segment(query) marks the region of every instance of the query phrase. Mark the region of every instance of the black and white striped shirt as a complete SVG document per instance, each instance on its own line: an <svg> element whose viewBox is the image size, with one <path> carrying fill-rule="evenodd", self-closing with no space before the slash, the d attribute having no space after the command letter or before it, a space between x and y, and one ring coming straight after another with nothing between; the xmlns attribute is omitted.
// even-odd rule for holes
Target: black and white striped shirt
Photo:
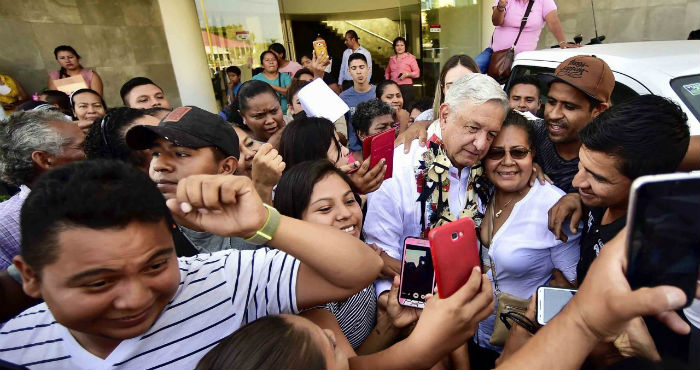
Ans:
<svg viewBox="0 0 700 370"><path fill-rule="evenodd" d="M355 350L365 341L365 339L370 335L376 324L377 298L374 283L344 301L336 302L332 302L321 307L332 313L336 318L343 333Z"/></svg>
<svg viewBox="0 0 700 370"><path fill-rule="evenodd" d="M298 313L296 301L296 284L299 261L283 252L266 248L253 251L228 250L178 259L182 280L176 294L149 330L141 335L121 342L106 359L101 359L83 349L64 326L56 322L50 311L44 303L34 306L6 323L0 329L0 359L33 369L156 369L163 368L194 369L201 357L222 339L247 323L269 314Z"/></svg>

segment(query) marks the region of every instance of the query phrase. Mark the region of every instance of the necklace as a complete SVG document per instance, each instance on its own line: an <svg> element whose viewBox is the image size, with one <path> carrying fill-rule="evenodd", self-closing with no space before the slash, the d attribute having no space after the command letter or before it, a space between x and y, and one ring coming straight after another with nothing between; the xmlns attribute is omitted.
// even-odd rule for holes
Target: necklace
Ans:
<svg viewBox="0 0 700 370"><path fill-rule="evenodd" d="M513 198L507 202L496 212L495 217L498 218L499 218L503 211L513 200L517 198L518 197L514 198ZM494 191L494 197L493 199L494 203L494 207L495 209L496 201L496 195ZM518 192L519 195L522 193Z"/></svg>

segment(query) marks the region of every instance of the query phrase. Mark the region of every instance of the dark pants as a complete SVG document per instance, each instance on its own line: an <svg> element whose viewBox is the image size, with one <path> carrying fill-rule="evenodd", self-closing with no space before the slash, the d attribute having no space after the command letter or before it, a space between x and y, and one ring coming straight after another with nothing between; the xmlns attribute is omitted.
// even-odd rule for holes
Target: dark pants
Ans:
<svg viewBox="0 0 700 370"><path fill-rule="evenodd" d="M412 103L414 99L415 95L415 90L412 84L406 84L404 85L399 85L400 90L404 101L403 106L404 109L410 112L410 106Z"/></svg>
<svg viewBox="0 0 700 370"><path fill-rule="evenodd" d="M500 353L480 346L474 342L474 338L471 338L467 341L468 343L469 358L471 369L476 370L480 370L495 369L495 362L498 357L500 357Z"/></svg>

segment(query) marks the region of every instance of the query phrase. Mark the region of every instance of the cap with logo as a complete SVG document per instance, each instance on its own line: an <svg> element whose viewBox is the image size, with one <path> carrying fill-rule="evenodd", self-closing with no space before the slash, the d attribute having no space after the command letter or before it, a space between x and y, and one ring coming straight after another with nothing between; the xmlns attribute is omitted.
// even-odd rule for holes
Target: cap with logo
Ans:
<svg viewBox="0 0 700 370"><path fill-rule="evenodd" d="M174 109L156 126L140 125L132 127L127 133L125 139L130 148L139 150L151 148L157 137L162 137L177 145L195 149L210 146L216 147L226 155L239 159L240 151L238 137L231 124L224 121L222 117L194 106L185 106Z"/></svg>
<svg viewBox="0 0 700 370"><path fill-rule="evenodd" d="M556 69L553 75L547 74L540 75L540 79L549 85L553 82L563 82L579 90L588 96L600 102L609 102L615 84L615 80L612 71L605 61L594 56L583 55L579 55L567 59L561 63Z"/></svg>

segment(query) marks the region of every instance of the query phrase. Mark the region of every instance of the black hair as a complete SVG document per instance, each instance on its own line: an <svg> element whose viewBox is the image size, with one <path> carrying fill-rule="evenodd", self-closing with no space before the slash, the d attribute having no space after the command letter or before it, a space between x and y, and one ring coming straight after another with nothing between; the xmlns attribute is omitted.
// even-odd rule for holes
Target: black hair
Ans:
<svg viewBox="0 0 700 370"><path fill-rule="evenodd" d="M518 127L522 129L526 132L528 139L528 144L530 149L534 150L534 145L535 133L534 128L532 124L524 115L517 111L510 108L507 113L504 121L501 127L501 133L507 126L513 126Z"/></svg>
<svg viewBox="0 0 700 370"><path fill-rule="evenodd" d="M371 125L373 119L379 116L386 115L395 115L394 109L386 103L380 100L370 100L359 104L358 104L353 115L351 120L353 128L357 134L362 134L368 136Z"/></svg>
<svg viewBox="0 0 700 370"><path fill-rule="evenodd" d="M314 77L314 75L312 71L307 68L302 68L295 72L295 73L293 77L294 80L298 80L299 79L301 75L305 74L312 75L310 76Z"/></svg>
<svg viewBox="0 0 700 370"><path fill-rule="evenodd" d="M227 73L233 73L239 76L241 76L242 72L240 68L236 66L230 66L225 69L226 74Z"/></svg>
<svg viewBox="0 0 700 370"><path fill-rule="evenodd" d="M74 48L68 45L60 45L54 49L54 54L56 59L58 60L57 54L61 51L66 51L70 52L75 55L78 60L82 59L81 58L81 57ZM65 78L70 77L65 69L66 68L61 67L59 71L59 79L61 78Z"/></svg>
<svg viewBox="0 0 700 370"><path fill-rule="evenodd" d="M249 107L248 104L248 100L257 96L264 93L268 93L272 95L277 99L279 98L275 90L267 83L262 81L256 80L249 80L242 84L239 90L237 95L238 101L238 106L241 114L245 114Z"/></svg>
<svg viewBox="0 0 700 370"><path fill-rule="evenodd" d="M74 91L69 98L70 100L71 107L74 111L75 107L75 96L85 93L90 93L95 95L99 97L102 105L105 111L108 109L106 104L103 98L99 93L92 89L88 88L84 88Z"/></svg>
<svg viewBox="0 0 700 370"><path fill-rule="evenodd" d="M264 68L262 67L257 67L253 69L252 70L252 76L254 76L263 72Z"/></svg>
<svg viewBox="0 0 700 370"><path fill-rule="evenodd" d="M280 43L272 43L267 49L275 52L281 55L283 59L286 58L286 50L282 44Z"/></svg>
<svg viewBox="0 0 700 370"><path fill-rule="evenodd" d="M279 152L286 164L286 169L292 168L297 164L305 161L323 159L327 159L327 152L331 145L335 145L340 153L341 145L336 139L334 126L332 122L325 118L311 117L304 117L291 122L286 126L281 139Z"/></svg>
<svg viewBox="0 0 700 370"><path fill-rule="evenodd" d="M397 42L402 41L404 44L406 49L408 48L408 44L406 39L403 37L399 36L395 38L392 43L392 47L395 53L396 51L396 46Z"/></svg>
<svg viewBox="0 0 700 370"><path fill-rule="evenodd" d="M687 150L690 138L686 115L677 104L663 97L649 94L635 97L614 106L597 116L578 133L582 142L588 149L617 157L619 171L631 180L641 176L673 172L677 169Z"/></svg>
<svg viewBox="0 0 700 370"><path fill-rule="evenodd" d="M41 91L40 95L46 95L45 101L50 104L56 104L63 113L70 115L72 115L72 111L70 99L68 95L62 91L46 89Z"/></svg>
<svg viewBox="0 0 700 370"><path fill-rule="evenodd" d="M311 82L307 82L309 81L294 80L291 85L290 85L286 95L287 99L288 100L290 105L292 104L292 100L295 94L296 96L300 90Z"/></svg>
<svg viewBox="0 0 700 370"><path fill-rule="evenodd" d="M362 53L357 53L357 52L351 54L348 59L348 66L352 61L357 60L361 60L365 62L365 64L368 64L367 59Z"/></svg>
<svg viewBox="0 0 700 370"><path fill-rule="evenodd" d="M396 86L399 90L400 92L400 88L399 85L395 81L388 79L389 80L384 80L377 84L375 88L375 93L376 99L380 99L384 92L387 86L392 85Z"/></svg>
<svg viewBox="0 0 700 370"><path fill-rule="evenodd" d="M162 91L162 89L150 79L146 77L134 77L123 84L120 90L120 95L124 105L128 106L127 99L126 101L126 96L136 87L144 85L153 85L157 87Z"/></svg>
<svg viewBox="0 0 700 370"><path fill-rule="evenodd" d="M352 39L358 40L360 39L356 31L352 30L347 30L349 31L346 31L345 35L350 35Z"/></svg>
<svg viewBox="0 0 700 370"><path fill-rule="evenodd" d="M422 112L431 108L433 103L433 97L425 97L418 99L413 101L413 102L410 107L409 112L413 110L413 109L417 109L421 112Z"/></svg>
<svg viewBox="0 0 700 370"><path fill-rule="evenodd" d="M336 167L326 158L315 160L302 162L297 164L288 170L284 172L278 183L275 192L280 196L276 196L273 203L275 208L283 215L301 220L303 213L309 205L314 186L320 181L330 175L335 174L341 177L349 186L354 193L357 193L356 189L349 176Z"/></svg>
<svg viewBox="0 0 700 370"><path fill-rule="evenodd" d="M260 55L260 64L263 64L263 61L266 54L272 54L275 58L276 63L278 64L278 69L279 67L279 63L276 56L273 52L269 50L264 50Z"/></svg>
<svg viewBox="0 0 700 370"><path fill-rule="evenodd" d="M278 315L268 315L245 325L223 339L204 356L196 366L195 370L244 369L260 369L264 370L281 369L326 369L326 362L322 352L308 330L292 323Z"/></svg>
<svg viewBox="0 0 700 370"><path fill-rule="evenodd" d="M304 52L298 56L298 63L301 64L304 57L309 58L307 59L312 60L312 52Z"/></svg>
<svg viewBox="0 0 700 370"><path fill-rule="evenodd" d="M164 220L170 224L172 218L161 193L146 174L121 162L102 160L86 160L65 165L43 174L33 186L31 192L22 206L20 218L22 244L21 254L27 264L40 275L43 267L56 261L59 254L57 242L58 234L67 228L80 227L100 230L105 229L122 229L133 221L156 223ZM99 253L100 246L95 245L95 253Z"/></svg>
<svg viewBox="0 0 700 370"><path fill-rule="evenodd" d="M514 86L520 84L532 85L537 88L538 100L540 95L541 87L539 78L535 75L522 75L512 79L509 84L509 92L508 90L509 96Z"/></svg>
<svg viewBox="0 0 700 370"><path fill-rule="evenodd" d="M112 159L121 161L136 167L145 167L144 158L126 144L125 137L126 132L136 120L150 114L147 110L124 107L110 109L102 118L97 120L90 127L85 139L84 146L85 154L88 159Z"/></svg>
<svg viewBox="0 0 700 370"><path fill-rule="evenodd" d="M157 107L153 107L145 109L139 109L144 111L146 115L149 115L157 118L159 117L159 113L165 113L161 119L168 115L173 109L169 109L161 106L155 106Z"/></svg>

